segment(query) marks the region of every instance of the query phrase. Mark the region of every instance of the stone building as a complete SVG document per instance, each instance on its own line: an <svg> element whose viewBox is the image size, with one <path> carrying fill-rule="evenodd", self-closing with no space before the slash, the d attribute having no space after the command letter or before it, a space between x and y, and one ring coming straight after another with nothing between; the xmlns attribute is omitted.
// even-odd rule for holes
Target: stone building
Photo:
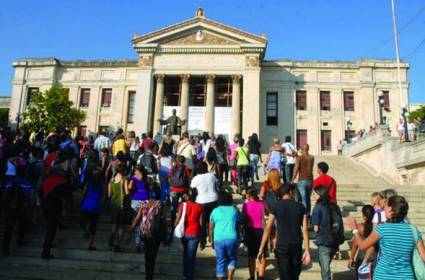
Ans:
<svg viewBox="0 0 425 280"><path fill-rule="evenodd" d="M395 123L399 117L401 105L408 103L408 88L407 71L410 65L401 63L402 94L399 95L396 62L386 60L330 61L264 60L268 40L264 35L258 36L223 24L207 18L201 8L193 18L144 35L134 34L131 42L138 58L134 60L94 61L65 61L54 58L22 59L13 63L15 69L10 114L12 124L18 112L22 112L31 102L31 97L34 92L47 89L53 85L69 88L69 96L74 104L87 112L88 118L80 129L82 133L95 133L101 128L132 130L139 134L148 131L160 132L163 128L158 120L168 117L175 108L178 115L188 121L183 129L195 135L202 130L226 135L229 139L236 133L241 133L246 138L253 133L257 133L266 148L274 137L283 138L289 134L298 145L309 142L313 154L336 153L336 144L353 131L367 127L379 121L378 91L384 94L384 114L389 123Z"/></svg>

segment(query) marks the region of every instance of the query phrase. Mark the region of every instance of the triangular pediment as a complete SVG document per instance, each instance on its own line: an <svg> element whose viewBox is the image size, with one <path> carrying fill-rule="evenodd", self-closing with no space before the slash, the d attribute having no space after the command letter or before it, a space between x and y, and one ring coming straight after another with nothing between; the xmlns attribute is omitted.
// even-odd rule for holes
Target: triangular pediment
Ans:
<svg viewBox="0 0 425 280"><path fill-rule="evenodd" d="M159 30L142 35L134 35L132 42L134 47L137 48L151 46L184 46L193 45L226 46L233 47L238 45L264 47L265 48L267 41L265 37L252 34L241 30L206 18L202 9L198 9L195 17L186 21L175 24Z"/></svg>

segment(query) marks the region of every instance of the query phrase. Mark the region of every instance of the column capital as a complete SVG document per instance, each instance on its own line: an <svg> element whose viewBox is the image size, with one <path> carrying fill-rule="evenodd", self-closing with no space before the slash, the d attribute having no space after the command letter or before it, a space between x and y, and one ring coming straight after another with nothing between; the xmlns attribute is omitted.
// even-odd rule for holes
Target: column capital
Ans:
<svg viewBox="0 0 425 280"><path fill-rule="evenodd" d="M157 82L159 83L163 83L164 81L165 75L163 74L156 74L155 77Z"/></svg>
<svg viewBox="0 0 425 280"><path fill-rule="evenodd" d="M231 77L233 82L236 83L240 83L240 81L242 77L242 75L232 75Z"/></svg>
<svg viewBox="0 0 425 280"><path fill-rule="evenodd" d="M189 82L190 76L189 74L182 74L180 75L181 81L181 82L185 83Z"/></svg>
<svg viewBox="0 0 425 280"><path fill-rule="evenodd" d="M216 75L212 75L214 74L210 75L206 75L207 81L209 83L215 82L214 81L216 77Z"/></svg>

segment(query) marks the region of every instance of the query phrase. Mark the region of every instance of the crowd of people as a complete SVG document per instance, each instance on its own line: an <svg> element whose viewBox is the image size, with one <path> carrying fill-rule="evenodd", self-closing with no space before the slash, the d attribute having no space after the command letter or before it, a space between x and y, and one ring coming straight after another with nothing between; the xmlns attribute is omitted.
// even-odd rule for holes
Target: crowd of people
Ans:
<svg viewBox="0 0 425 280"><path fill-rule="evenodd" d="M288 135L282 145L276 137L263 161L261 153L262 144L254 132L246 141L239 135L235 135L230 144L223 135L214 136L206 132L195 137L185 131L177 140L176 136L147 133L137 137L133 131L125 135L121 128L112 137L103 129L95 138L73 137L69 132L59 131L45 135L41 132L29 134L0 132L0 169L2 173L2 206L5 222L2 248L4 257L10 255L11 241L17 222L18 246L24 244L29 225L45 220L45 237L41 254L44 259L53 258L52 249L58 228L66 227L67 218L78 203L81 216L81 228L88 241L87 250L96 250L96 230L100 215L110 215L112 225L108 246L116 252L123 252L125 235L134 236L134 250L145 255L145 279L153 279L160 244L170 245L173 239L180 238L183 249L183 279L194 279L197 252L211 245L216 255L216 279L233 279L238 263L238 250L242 242L247 248L250 279L265 279L267 256L274 254L280 279L298 279L303 265L311 263L309 231L315 232L322 278L331 279L330 265L340 246L345 240L342 214L337 202L337 184L334 178L328 175L329 165L324 161L317 163L317 175L313 174L315 159L309 152L309 144L302 145L299 152ZM372 196L373 205L364 206L362 210L364 221L358 224L351 218L349 223L353 230L354 240L349 266L359 271L365 267L375 271L374 279L414 279L410 252L417 247L421 256L425 259L425 250L420 233L406 222L408 207L406 199L389 190ZM233 200L235 194L242 196L244 203L239 209ZM266 179L258 185L261 165ZM412 231L418 236L414 241ZM311 199L316 200L313 208ZM397 259L397 265L390 265Z"/></svg>

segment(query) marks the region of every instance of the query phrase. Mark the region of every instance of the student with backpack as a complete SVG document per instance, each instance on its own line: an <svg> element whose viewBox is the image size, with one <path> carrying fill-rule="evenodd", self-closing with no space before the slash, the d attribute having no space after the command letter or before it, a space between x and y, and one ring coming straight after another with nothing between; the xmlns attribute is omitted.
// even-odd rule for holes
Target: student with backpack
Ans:
<svg viewBox="0 0 425 280"><path fill-rule="evenodd" d="M166 241L167 230L166 221L166 207L160 202L161 192L159 186L154 184L150 191L151 195L149 200L141 204L138 212L131 226L132 232L136 227L140 227L141 237L145 245L145 250L144 254L145 260L145 280L152 280L154 276L156 257L161 243Z"/></svg>
<svg viewBox="0 0 425 280"><path fill-rule="evenodd" d="M139 157L137 161L137 165L144 167L147 173L147 175L152 176L156 176L154 175L158 174L158 170L157 161L153 153L153 149L155 148L156 144L157 143L151 142L145 149L143 153Z"/></svg>
<svg viewBox="0 0 425 280"><path fill-rule="evenodd" d="M105 184L104 182L102 168L98 166L93 165L88 167L86 171L86 175L87 181L84 188L84 196L81 204L81 208L82 224L85 232L84 236L89 239L89 243L88 250L96 250L94 243L99 215L101 210L102 195L103 195ZM97 152L94 153L97 155Z"/></svg>
<svg viewBox="0 0 425 280"><path fill-rule="evenodd" d="M250 163L248 154L249 152L248 147L244 146L245 142L243 138L239 138L239 146L236 150L236 155L238 178L238 179L237 191L240 195L244 189L245 191L248 187L248 181L250 177L250 172L251 170L249 164Z"/></svg>
<svg viewBox="0 0 425 280"><path fill-rule="evenodd" d="M190 184L190 171L185 165L185 156L177 155L173 166L170 171L169 175L169 179L171 187L171 191L170 195L171 201L171 207L170 211L171 217L171 225L174 225L176 217L177 210L179 203L179 201L183 199L183 195L188 191ZM172 231L170 241L172 240Z"/></svg>
<svg viewBox="0 0 425 280"><path fill-rule="evenodd" d="M313 210L311 223L314 227L314 230L317 234L316 239L318 247L319 261L321 272L322 280L331 280L331 272L330 265L333 258L338 251L340 246L344 241L344 229L341 211L338 206L330 201L329 193L327 187L319 185L314 189L313 198L316 199L316 204Z"/></svg>

